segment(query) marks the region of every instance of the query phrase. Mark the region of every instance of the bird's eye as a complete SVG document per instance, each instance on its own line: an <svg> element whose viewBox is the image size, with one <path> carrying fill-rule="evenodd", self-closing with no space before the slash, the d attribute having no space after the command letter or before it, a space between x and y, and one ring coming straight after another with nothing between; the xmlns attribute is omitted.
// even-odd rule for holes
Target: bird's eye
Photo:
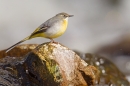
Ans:
<svg viewBox="0 0 130 86"><path fill-rule="evenodd" d="M60 15L63 17L68 17L65 15Z"/></svg>
<svg viewBox="0 0 130 86"><path fill-rule="evenodd" d="M65 17L66 17L66 15L62 15Z"/></svg>

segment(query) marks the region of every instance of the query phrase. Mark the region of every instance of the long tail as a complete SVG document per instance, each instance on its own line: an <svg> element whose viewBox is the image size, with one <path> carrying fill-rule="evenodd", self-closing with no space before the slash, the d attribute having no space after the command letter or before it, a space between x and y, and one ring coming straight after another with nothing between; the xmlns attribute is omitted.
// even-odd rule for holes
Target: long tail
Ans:
<svg viewBox="0 0 130 86"><path fill-rule="evenodd" d="M21 43L25 41L30 39L30 36L27 37L17 43L13 45L7 49L6 50L6 54L8 52L16 46Z"/></svg>

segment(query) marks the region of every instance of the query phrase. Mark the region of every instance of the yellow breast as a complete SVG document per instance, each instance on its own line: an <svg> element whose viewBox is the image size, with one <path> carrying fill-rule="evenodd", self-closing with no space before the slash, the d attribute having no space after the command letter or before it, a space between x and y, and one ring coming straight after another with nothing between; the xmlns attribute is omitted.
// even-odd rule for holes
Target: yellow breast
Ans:
<svg viewBox="0 0 130 86"><path fill-rule="evenodd" d="M51 32L45 32L47 33L42 32L44 33L39 33L31 36L31 38L40 37L51 38L53 38L51 39L56 38L62 35L66 30L68 23L68 18L67 18L62 21L64 22L61 22L61 25L59 25L58 29L54 31L54 30L51 29L56 28L56 27L51 28L50 31ZM34 32L36 32L40 29L38 27ZM59 27L60 27L60 28L59 29Z"/></svg>
<svg viewBox="0 0 130 86"><path fill-rule="evenodd" d="M60 29L58 30L56 34L52 35L51 38L56 38L60 36L66 31L68 23L68 18L66 19L64 19Z"/></svg>

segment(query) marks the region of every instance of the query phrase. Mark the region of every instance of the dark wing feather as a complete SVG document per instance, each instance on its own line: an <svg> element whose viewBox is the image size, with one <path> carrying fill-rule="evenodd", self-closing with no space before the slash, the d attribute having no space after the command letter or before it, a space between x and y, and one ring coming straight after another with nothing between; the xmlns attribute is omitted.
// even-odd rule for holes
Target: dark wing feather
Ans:
<svg viewBox="0 0 130 86"><path fill-rule="evenodd" d="M59 21L59 17L58 19L55 15L55 17L53 17L49 19L38 27L31 35L30 38L34 35L37 34L42 33L47 31L49 27L50 28L52 26L54 26L52 25Z"/></svg>
<svg viewBox="0 0 130 86"><path fill-rule="evenodd" d="M47 28L50 28L48 27L44 27L42 28L38 28L38 30L33 32L30 36L30 37L37 34L41 33L46 32Z"/></svg>

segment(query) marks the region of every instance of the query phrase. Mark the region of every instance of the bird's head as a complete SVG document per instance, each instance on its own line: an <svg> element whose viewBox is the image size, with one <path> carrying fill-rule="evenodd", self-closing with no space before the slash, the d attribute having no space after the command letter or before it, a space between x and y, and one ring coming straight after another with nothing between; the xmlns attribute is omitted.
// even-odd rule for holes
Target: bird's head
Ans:
<svg viewBox="0 0 130 86"><path fill-rule="evenodd" d="M60 13L59 13L55 16L61 17L65 19L69 17L73 17L75 15L70 15L64 12Z"/></svg>

